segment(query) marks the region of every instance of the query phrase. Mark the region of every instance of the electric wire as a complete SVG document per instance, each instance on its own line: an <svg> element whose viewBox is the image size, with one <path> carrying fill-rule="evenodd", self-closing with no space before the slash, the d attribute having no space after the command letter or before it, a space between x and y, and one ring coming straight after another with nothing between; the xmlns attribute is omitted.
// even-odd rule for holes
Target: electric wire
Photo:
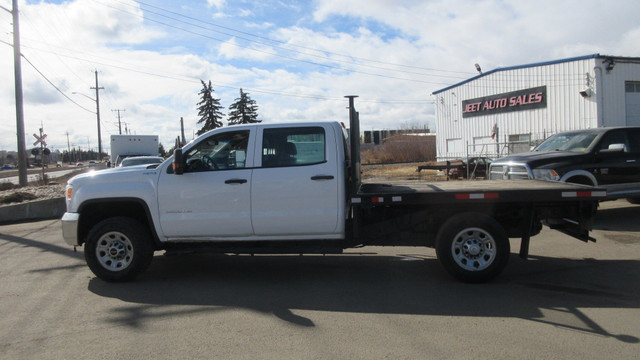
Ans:
<svg viewBox="0 0 640 360"><path fill-rule="evenodd" d="M355 56L342 54L330 51L294 44L247 32L223 26L210 22L199 19L157 6L152 5L139 0L131 0L134 2L147 7L155 9L200 23L256 38L280 45L283 50L296 52L306 56L314 56L329 61L346 63L354 65L405 73L417 75L447 77L460 78L464 78L474 73L430 68L393 63L363 58ZM352 59L384 65L422 70L450 73L455 73L465 75L464 77L459 76L455 77L451 76L429 74L385 68L377 66L366 65L352 61L338 60L326 57L326 53L332 55L348 59ZM258 43L264 45L271 46L273 45L258 41L235 35L206 28L202 26L191 23L161 14L157 12L145 9L144 13L151 13L160 16L202 29L219 33L224 35L236 37L244 40L250 42ZM281 46L288 46L315 52L323 54L321 56L313 55L299 51L295 51ZM132 6L121 1L114 0L126 6ZM136 14L131 15L138 16Z"/></svg>
<svg viewBox="0 0 640 360"><path fill-rule="evenodd" d="M196 84L200 84L200 79L192 78L182 75L174 74L170 75L141 70L102 61L93 60L65 54L57 53L51 50L41 49L27 45L22 45L25 48L57 54L58 56L71 58L89 63L118 69L155 77ZM334 97L307 95L296 93L290 93L281 91L256 88L226 84L217 82L213 85L218 88L226 88L236 90L243 88L250 92L299 98L321 100L338 100L342 101L343 97ZM429 103L429 100L362 100L362 102L400 104Z"/></svg>
<svg viewBox="0 0 640 360"><path fill-rule="evenodd" d="M282 58L289 60L334 70L339 70L348 72L384 78L429 84L445 85L449 83L428 81L416 79L404 78L393 76L367 72L353 69L347 69L342 67L306 60L269 51L257 49L236 44L225 39L218 38L187 29L154 19L142 17L144 20L162 25L174 29L226 44L259 53ZM140 15L134 14L122 9L98 2L102 5L130 15L140 17ZM342 62L344 61L332 60L332 62ZM359 66L372 67L360 64ZM462 77L454 77L458 79L462 79ZM412 74L411 73L404 71L401 72ZM434 77L439 75L430 75ZM449 76L441 76L444 77L451 77Z"/></svg>
<svg viewBox="0 0 640 360"><path fill-rule="evenodd" d="M95 112L84 107L76 102L68 96L61 90L42 73L31 61L22 54L21 53L21 57L41 76L57 91L68 100L80 108L88 112L96 114L95 113Z"/></svg>

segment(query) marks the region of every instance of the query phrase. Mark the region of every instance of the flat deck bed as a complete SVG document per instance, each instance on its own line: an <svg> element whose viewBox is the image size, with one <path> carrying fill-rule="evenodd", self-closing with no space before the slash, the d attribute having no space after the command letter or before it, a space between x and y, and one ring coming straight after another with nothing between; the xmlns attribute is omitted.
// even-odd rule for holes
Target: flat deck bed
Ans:
<svg viewBox="0 0 640 360"><path fill-rule="evenodd" d="M534 180L494 180L450 181L430 182L406 180L391 180L382 182L367 181L362 183L356 197L360 199L361 203L412 203L416 204L431 203L449 203L468 200L500 202L532 202L565 201L577 200L581 198L597 199L606 197L606 190L582 185Z"/></svg>

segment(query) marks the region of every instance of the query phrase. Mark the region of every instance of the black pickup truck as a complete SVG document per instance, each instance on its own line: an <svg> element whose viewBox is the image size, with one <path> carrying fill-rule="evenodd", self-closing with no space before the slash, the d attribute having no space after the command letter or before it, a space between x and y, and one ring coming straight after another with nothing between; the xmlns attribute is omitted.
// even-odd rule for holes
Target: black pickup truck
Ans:
<svg viewBox="0 0 640 360"><path fill-rule="evenodd" d="M628 198L632 203L640 203L640 127L609 127L571 131L551 136L532 151L502 158L491 162L489 178L494 180L507 179L534 179L581 184L600 187L607 190L606 199Z"/></svg>

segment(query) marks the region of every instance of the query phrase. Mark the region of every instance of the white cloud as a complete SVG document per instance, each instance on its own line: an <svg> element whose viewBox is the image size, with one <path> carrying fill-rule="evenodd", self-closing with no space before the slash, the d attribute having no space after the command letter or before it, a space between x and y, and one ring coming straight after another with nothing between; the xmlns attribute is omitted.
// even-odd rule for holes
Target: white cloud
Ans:
<svg viewBox="0 0 640 360"><path fill-rule="evenodd" d="M227 59L246 59L258 61L266 61L272 58L274 52L272 48L267 46L256 44L249 47L239 45L235 38L233 38L220 45L219 50L219 55Z"/></svg>
<svg viewBox="0 0 640 360"><path fill-rule="evenodd" d="M584 54L567 54L567 45L580 43L593 47L587 53L614 51L611 45L637 23L637 14L640 10L640 4L633 2L617 2L613 5L596 1L569 1L559 2L551 0L532 2L508 2L493 0L475 1L451 0L427 1L379 1L353 0L346 3L338 0L319 1L314 14L315 21L324 21L335 15L380 22L415 38L415 43L424 46L431 46L440 56L446 55L448 59L466 59L481 58L486 59L491 67L553 58L557 56L572 56ZM636 48L624 48L631 53L621 55L638 56L640 49Z"/></svg>
<svg viewBox="0 0 640 360"><path fill-rule="evenodd" d="M218 9L219 9L223 8L226 4L226 0L207 0L207 3L209 7L215 7Z"/></svg>
<svg viewBox="0 0 640 360"><path fill-rule="evenodd" d="M346 120L344 95L360 95L356 102L364 128L390 128L405 124L432 124L433 114L431 92L475 75L474 63L478 62L486 72L494 68L596 53L624 56L640 56L640 28L637 24L640 2L618 2L614 5L593 1L556 1L520 2L455 0L415 1L326 0L314 2L313 12L294 19L296 25L283 24L278 17L261 18L258 11L242 14L224 0L209 0L178 11L207 21L221 14L214 23L284 42L281 47L252 43L249 50L243 35L220 43L144 20L147 15L135 1L103 1L75 0L60 4L36 3L21 5L23 54L58 87L89 111L83 110L65 99L24 61L23 66L26 135L31 136L43 122L51 145L66 150L66 132L72 144L97 146L95 102L73 92L95 97L95 70L99 70L101 109L103 144L117 131L114 109L125 109L121 119L138 134L158 133L164 146L170 148L179 131L179 118L184 117L187 135L198 130L196 105L202 80L211 80L223 106L228 107L238 95L241 86L258 102L260 117L266 121ZM0 149L15 148L15 112L12 85L0 88ZM13 85L12 48L0 43L0 82ZM1 27L2 40L11 42L9 23ZM292 6L290 12L300 11L300 7ZM243 2L240 6L255 9ZM207 34L201 27L197 32Z"/></svg>

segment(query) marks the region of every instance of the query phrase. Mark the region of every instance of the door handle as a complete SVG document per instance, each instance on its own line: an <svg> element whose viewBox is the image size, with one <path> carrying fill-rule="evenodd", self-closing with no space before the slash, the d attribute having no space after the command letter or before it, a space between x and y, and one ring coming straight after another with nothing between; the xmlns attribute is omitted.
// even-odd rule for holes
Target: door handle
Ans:
<svg viewBox="0 0 640 360"><path fill-rule="evenodd" d="M225 184L242 184L247 183L247 180L245 179L229 179L225 181Z"/></svg>
<svg viewBox="0 0 640 360"><path fill-rule="evenodd" d="M330 175L316 175L311 177L311 180L330 180L334 179L334 176Z"/></svg>

